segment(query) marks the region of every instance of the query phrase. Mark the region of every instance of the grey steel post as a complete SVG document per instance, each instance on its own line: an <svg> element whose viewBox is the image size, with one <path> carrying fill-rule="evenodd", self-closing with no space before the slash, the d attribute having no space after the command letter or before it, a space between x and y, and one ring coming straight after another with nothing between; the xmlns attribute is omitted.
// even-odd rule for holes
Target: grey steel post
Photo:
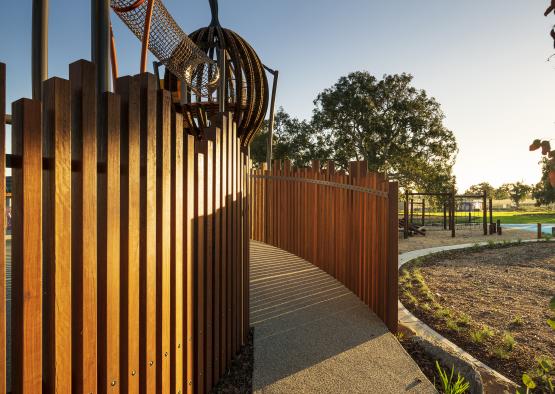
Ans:
<svg viewBox="0 0 555 394"><path fill-rule="evenodd" d="M270 116L268 129L267 154L266 160L269 171L272 165L273 145L273 138L275 122L275 104L279 71L270 69L266 66L264 66L267 71L273 75L273 83L271 100L270 107Z"/></svg>
<svg viewBox="0 0 555 394"><path fill-rule="evenodd" d="M33 0L32 7L32 97L36 100L41 100L42 96L42 82L48 78L48 0Z"/></svg>
<svg viewBox="0 0 555 394"><path fill-rule="evenodd" d="M97 76L97 89L99 95L104 92L110 91L110 20L109 16L110 8L110 0L91 0L91 54L92 62L96 64Z"/></svg>

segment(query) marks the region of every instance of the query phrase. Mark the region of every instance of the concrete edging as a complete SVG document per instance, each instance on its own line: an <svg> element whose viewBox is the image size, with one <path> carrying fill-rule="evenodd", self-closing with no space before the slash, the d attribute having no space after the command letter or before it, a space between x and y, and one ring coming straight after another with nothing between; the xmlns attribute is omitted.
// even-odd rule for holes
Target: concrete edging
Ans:
<svg viewBox="0 0 555 394"><path fill-rule="evenodd" d="M432 342L445 347L459 357L472 364L477 368L488 373L498 380L515 387L519 386L514 382L490 367L483 363L467 352L435 331L411 313L399 300L398 305L399 322L413 331L418 335ZM482 242L474 244L464 244L444 246L417 250L403 253L399 255L399 269L406 264L418 258L445 251L465 249L477 246L488 246L489 242ZM545 240L532 239L534 240L522 240L521 243L538 242L545 242ZM503 242L497 242L494 244L503 244Z"/></svg>

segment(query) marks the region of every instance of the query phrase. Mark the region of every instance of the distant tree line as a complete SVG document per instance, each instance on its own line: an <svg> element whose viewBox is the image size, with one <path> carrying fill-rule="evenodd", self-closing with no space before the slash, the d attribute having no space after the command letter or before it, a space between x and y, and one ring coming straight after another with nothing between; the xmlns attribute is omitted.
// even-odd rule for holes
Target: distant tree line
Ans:
<svg viewBox="0 0 555 394"><path fill-rule="evenodd" d="M487 195L495 200L503 200L510 199L518 210L520 208L522 201L528 198L532 198L537 206L549 205L555 203L555 190L551 185L549 179L549 174L550 168L543 162L543 174L542 179L537 185L528 185L522 182L508 183L504 184L497 188L486 182L470 186L463 194L472 195L482 194L485 190Z"/></svg>
<svg viewBox="0 0 555 394"><path fill-rule="evenodd" d="M458 149L454 135L443 123L445 117L438 102L424 91L412 86L413 77L408 74L385 75L381 80L366 72L355 72L339 79L336 84L320 93L314 101L313 117L309 120L299 120L289 115L281 108L277 111L275 125L273 159L289 159L298 167L308 166L312 160L333 160L340 169L348 169L349 162L355 160L367 160L369 170L385 173L399 181L401 188L417 191L440 192L455 186L455 178L452 171ZM251 155L254 161L260 163L266 162L267 123L251 144Z"/></svg>

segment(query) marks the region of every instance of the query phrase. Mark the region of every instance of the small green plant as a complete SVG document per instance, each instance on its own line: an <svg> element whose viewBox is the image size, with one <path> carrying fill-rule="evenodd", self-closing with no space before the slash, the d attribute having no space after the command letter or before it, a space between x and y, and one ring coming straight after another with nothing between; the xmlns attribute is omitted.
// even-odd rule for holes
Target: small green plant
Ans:
<svg viewBox="0 0 555 394"><path fill-rule="evenodd" d="M471 322L471 317L468 315L464 313L460 313L458 317L458 323L461 325L465 326L469 326Z"/></svg>
<svg viewBox="0 0 555 394"><path fill-rule="evenodd" d="M544 358L542 359L538 359L538 365L535 371L523 374L522 381L526 390L520 389L517 390L517 394L532 393L534 389L538 388L538 392L555 394L555 384L551 376L553 369L553 362L548 359Z"/></svg>
<svg viewBox="0 0 555 394"><path fill-rule="evenodd" d="M438 372L440 380L440 388L442 393L449 394L463 394L468 392L470 388L470 384L457 371L457 376L455 381L454 371L454 367L453 365L450 374L445 370L441 367L438 361L436 361L436 368Z"/></svg>
<svg viewBox="0 0 555 394"><path fill-rule="evenodd" d="M460 331L461 329L455 320L449 318L449 319L446 320L446 327L453 331Z"/></svg>
<svg viewBox="0 0 555 394"><path fill-rule="evenodd" d="M507 350L509 352L513 350L516 344L516 340L514 338L511 333L507 332L506 331L503 335L502 340L503 345L506 351Z"/></svg>
<svg viewBox="0 0 555 394"><path fill-rule="evenodd" d="M525 322L523 317L519 315L517 315L512 319L510 323L512 326L516 326L518 327L523 326Z"/></svg>
<svg viewBox="0 0 555 394"><path fill-rule="evenodd" d="M494 333L492 329L488 326L483 326L480 330L472 332L471 334L471 338L474 342L479 344L484 342L485 340L489 339L494 336Z"/></svg>
<svg viewBox="0 0 555 394"><path fill-rule="evenodd" d="M498 346L493 349L493 353L497 358L502 359L508 359L509 357L509 353L504 346Z"/></svg>
<svg viewBox="0 0 555 394"><path fill-rule="evenodd" d="M452 313L449 309L441 307L439 307L434 314L436 318L440 319L445 318L450 318L452 317Z"/></svg>
<svg viewBox="0 0 555 394"><path fill-rule="evenodd" d="M405 297L410 301L408 302L416 306L419 304L418 299L410 292L405 290L403 293Z"/></svg>
<svg viewBox="0 0 555 394"><path fill-rule="evenodd" d="M527 394L531 393L531 390L535 389L537 386L533 379L528 375L527 374L523 374L522 379L522 381L525 387L526 387L526 391L522 391L521 389L517 389L516 393L518 394L522 394L526 393Z"/></svg>
<svg viewBox="0 0 555 394"><path fill-rule="evenodd" d="M555 330L555 316L552 316L551 318L547 320L548 325L553 329ZM550 302L550 308L552 312L555 312L555 297L554 295Z"/></svg>
<svg viewBox="0 0 555 394"><path fill-rule="evenodd" d="M547 358L540 358L538 361L538 367L534 376L535 380L528 374L523 374L522 381L527 391L522 391L521 389L517 389L517 394L527 394L537 387L536 380L540 382L540 384L545 388L544 392L555 393L555 384L551 376L553 369L553 361ZM555 296L553 296L550 302L549 306L552 312L555 312ZM555 330L555 317L551 317L547 322L550 327Z"/></svg>

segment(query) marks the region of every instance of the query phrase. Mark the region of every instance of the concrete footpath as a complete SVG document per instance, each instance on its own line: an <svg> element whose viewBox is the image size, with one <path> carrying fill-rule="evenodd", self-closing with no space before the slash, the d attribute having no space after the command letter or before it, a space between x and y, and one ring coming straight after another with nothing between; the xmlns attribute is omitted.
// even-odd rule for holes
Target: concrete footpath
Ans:
<svg viewBox="0 0 555 394"><path fill-rule="evenodd" d="M255 327L253 387L255 392L268 393L436 393L435 389L395 338L377 316L350 291L335 279L306 261L284 251L258 242L251 242L251 324Z"/></svg>

